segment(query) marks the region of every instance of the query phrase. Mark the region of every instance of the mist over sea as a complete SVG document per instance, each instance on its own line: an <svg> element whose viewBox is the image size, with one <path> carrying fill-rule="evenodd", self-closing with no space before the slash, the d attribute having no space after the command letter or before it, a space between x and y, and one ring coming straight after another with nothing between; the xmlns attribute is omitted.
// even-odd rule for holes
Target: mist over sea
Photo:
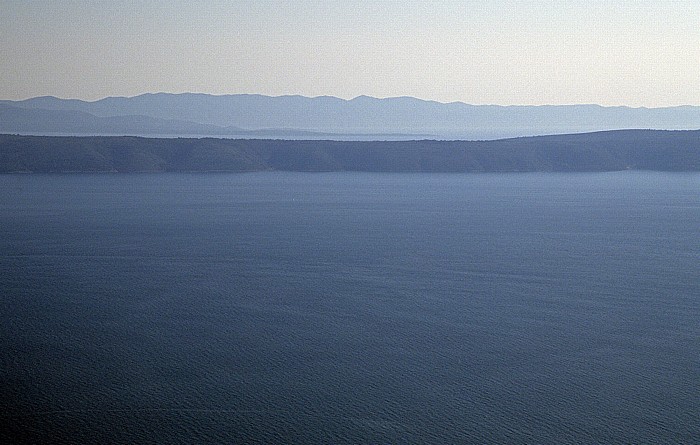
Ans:
<svg viewBox="0 0 700 445"><path fill-rule="evenodd" d="M700 174L635 172L544 174L467 174L269 173L239 174L132 174L0 175L0 440L44 443L694 443L700 436Z"/></svg>

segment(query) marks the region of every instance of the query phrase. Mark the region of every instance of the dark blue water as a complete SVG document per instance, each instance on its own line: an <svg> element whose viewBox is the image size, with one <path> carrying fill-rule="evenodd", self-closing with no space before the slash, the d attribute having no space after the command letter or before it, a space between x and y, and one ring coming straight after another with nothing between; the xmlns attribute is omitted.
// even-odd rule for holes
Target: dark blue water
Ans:
<svg viewBox="0 0 700 445"><path fill-rule="evenodd" d="M477 175L318 174L0 175L0 421L0 438L28 442L157 443L700 443L700 174L624 173L595 174L511 174Z"/></svg>

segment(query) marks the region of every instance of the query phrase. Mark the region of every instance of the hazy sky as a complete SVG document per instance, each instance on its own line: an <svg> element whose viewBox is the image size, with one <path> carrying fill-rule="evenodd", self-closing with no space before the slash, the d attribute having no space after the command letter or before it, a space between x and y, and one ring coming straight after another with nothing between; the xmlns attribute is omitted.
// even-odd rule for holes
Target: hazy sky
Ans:
<svg viewBox="0 0 700 445"><path fill-rule="evenodd" d="M700 0L676 1L359 1L144 1L0 1L0 99L17 99L45 95L92 100L107 96L131 96L146 92L181 92L328 95L350 98L363 94L379 97L408 95L445 102L456 101L478 104L556 104L589 103L638 106L700 105Z"/></svg>

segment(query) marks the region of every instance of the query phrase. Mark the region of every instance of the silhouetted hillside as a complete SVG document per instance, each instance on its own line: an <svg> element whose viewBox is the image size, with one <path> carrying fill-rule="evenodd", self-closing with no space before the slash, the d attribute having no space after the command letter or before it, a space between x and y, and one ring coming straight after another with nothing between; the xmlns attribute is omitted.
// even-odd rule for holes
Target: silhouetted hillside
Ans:
<svg viewBox="0 0 700 445"><path fill-rule="evenodd" d="M23 108L0 103L0 131L10 133L54 133L99 134L195 134L199 135L218 134L223 135L242 130L234 128L225 128L186 121L156 118L142 115L124 115L104 117L96 116L83 111L71 110L61 110L34 108Z"/></svg>
<svg viewBox="0 0 700 445"><path fill-rule="evenodd" d="M277 170L292 171L453 172L604 171L632 169L671 171L700 171L700 131L622 130L618 131L508 139L493 141L318 141L296 140L194 139L157 139L133 137L53 137L0 135L0 172L82 172L245 171Z"/></svg>
<svg viewBox="0 0 700 445"><path fill-rule="evenodd" d="M187 128L196 124L214 126L208 130L202 129L195 131L175 128L170 134L178 135L197 134L214 136L231 134L227 127L250 130L284 129L288 131L307 131L332 135L329 139L347 139L344 134L377 134L388 135L378 139L393 139L392 134L430 135L438 139L485 139L561 133L573 133L630 128L665 129L697 129L700 125L700 106L687 106L655 108L603 107L598 105L520 106L473 105L458 102L442 103L409 97L399 97L382 99L363 96L348 100L333 97L271 96L244 94L235 95L181 94L156 93L129 97L111 97L92 102L44 97L40 97L19 101L0 101L0 105L22 108L87 113L94 117L141 116L168 121L173 124L179 121ZM116 134L167 134L161 130L157 132L137 132L124 129L112 132ZM0 125L0 132L29 132ZM33 123L38 127L44 124L39 120ZM101 134L93 131L88 134ZM263 135L250 137L268 137Z"/></svg>
<svg viewBox="0 0 700 445"><path fill-rule="evenodd" d="M141 136L203 136L277 138L300 139L317 139L331 137L335 135L290 129L245 130L234 126L224 127L181 120L159 118L142 115L121 115L102 117L82 111L57 109L25 108L0 102L0 133L35 135L74 135L81 136L118 135ZM402 135L387 135L389 137L406 138Z"/></svg>

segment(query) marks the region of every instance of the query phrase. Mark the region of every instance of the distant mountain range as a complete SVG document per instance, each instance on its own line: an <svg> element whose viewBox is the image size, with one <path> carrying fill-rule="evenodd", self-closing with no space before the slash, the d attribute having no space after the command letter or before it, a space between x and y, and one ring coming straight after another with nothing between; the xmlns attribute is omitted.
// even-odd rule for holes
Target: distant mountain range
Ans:
<svg viewBox="0 0 700 445"><path fill-rule="evenodd" d="M157 93L128 97L110 97L92 102L51 97L40 97L19 101L0 101L0 132L23 134L209 136L260 138L361 140L450 139L480 140L534 135L574 133L620 129L700 129L700 106L685 106L658 108L604 107L595 105L519 106L471 105L459 102L443 103L406 97L380 99L364 96L349 100L326 96L312 98L300 96L291 96L180 94Z"/></svg>
<svg viewBox="0 0 700 445"><path fill-rule="evenodd" d="M626 170L700 171L700 131L621 130L594 133L516 138L488 141L444 141L426 140L404 141L356 141L178 138L104 137L59 137L0 135L0 173L21 172L110 172L307 171L432 172L584 172Z"/></svg>

